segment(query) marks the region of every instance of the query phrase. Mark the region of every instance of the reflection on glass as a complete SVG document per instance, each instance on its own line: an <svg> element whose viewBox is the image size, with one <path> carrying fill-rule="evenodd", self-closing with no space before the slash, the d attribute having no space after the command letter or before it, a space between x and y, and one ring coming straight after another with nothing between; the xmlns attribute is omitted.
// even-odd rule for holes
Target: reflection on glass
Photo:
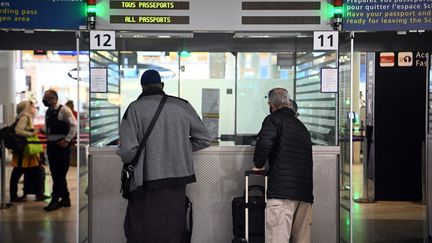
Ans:
<svg viewBox="0 0 432 243"><path fill-rule="evenodd" d="M98 131L100 136L108 134L106 129L115 130L114 122L116 114L120 119L129 104L135 100L141 92L140 77L145 70L154 69L160 73L165 86L164 90L168 95L177 96L189 101L204 121L214 140L214 144L225 145L244 144L249 145L259 131L263 120L269 113L267 102L268 91L276 87L283 87L288 89L290 96L296 100L299 107L300 119L307 127L311 133L314 144L319 145L335 145L336 103L336 94L325 94L320 92L320 68L325 67L335 67L335 52L286 52L272 53L268 52L250 53L184 52L179 53L159 51L147 52L143 51L135 52L124 51L114 55L110 52L91 52L90 56L93 63L106 62L108 56L112 62L108 66L110 76L115 77L116 73L114 59L118 60L120 81L117 85L113 80L109 80L109 89L110 95L92 95L91 106L100 110L90 109L92 114L92 126L93 132ZM111 110L119 107L120 111ZM115 93L120 89L120 95ZM235 143L236 138L241 139ZM241 140L247 138L245 143Z"/></svg>
<svg viewBox="0 0 432 243"><path fill-rule="evenodd" d="M320 75L321 69L327 67L332 68L336 67L336 53L332 51L330 52L296 52L296 67L295 94L295 99L299 107L299 118L306 126L311 134L312 142L316 145L336 145L336 95L331 93L321 93L321 79Z"/></svg>
<svg viewBox="0 0 432 243"><path fill-rule="evenodd" d="M210 133L214 144L225 145L233 145L232 142L226 142L220 141L221 135L234 135L235 91L235 56L230 53L219 53L197 52L184 54L180 58L180 97L189 101L200 116Z"/></svg>
<svg viewBox="0 0 432 243"><path fill-rule="evenodd" d="M270 90L276 87L282 87L288 89L290 95L293 96L294 68L294 53L238 53L238 72L237 76L238 80L237 84L238 88L237 99L237 136L257 135L261 127L262 120L269 114L269 108L267 104L267 95Z"/></svg>
<svg viewBox="0 0 432 243"><path fill-rule="evenodd" d="M120 84L118 58L118 52L114 51L90 51L90 68L106 68L108 73L108 93L91 93L90 100L90 122L91 126L90 131L90 140L91 146L104 146L111 143L115 143L118 138L118 134L120 118Z"/></svg>
<svg viewBox="0 0 432 243"><path fill-rule="evenodd" d="M143 72L150 69L158 71L161 76L162 82L164 82L164 91L169 95L178 96L178 81L179 77L178 70L178 56L177 52L150 52L141 51L137 52L120 52L120 59L121 81L121 114L123 114L129 104L135 100L140 95L141 91L140 78Z"/></svg>
<svg viewBox="0 0 432 243"><path fill-rule="evenodd" d="M347 116L350 110L350 102L351 98L350 94L351 82L351 64L350 66L351 56L349 53L342 53L341 56L345 56L340 60L345 60L339 64L339 98L342 102L339 102L339 144L341 149L340 170L340 199L341 221L340 226L341 240L345 242L350 242L350 231L351 215L350 217L351 207L350 202L351 198L350 191L351 187L350 180L351 175L350 172L350 149L351 151L349 140L349 120Z"/></svg>

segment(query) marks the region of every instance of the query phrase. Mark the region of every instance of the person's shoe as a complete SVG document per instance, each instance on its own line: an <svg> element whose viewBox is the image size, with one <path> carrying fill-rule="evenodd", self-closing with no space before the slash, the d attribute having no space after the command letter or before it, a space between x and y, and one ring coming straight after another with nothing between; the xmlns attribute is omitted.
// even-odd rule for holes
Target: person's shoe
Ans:
<svg viewBox="0 0 432 243"><path fill-rule="evenodd" d="M36 201L43 201L50 198L50 196L46 195L42 195L44 194L36 196Z"/></svg>
<svg viewBox="0 0 432 243"><path fill-rule="evenodd" d="M69 198L68 199L64 199L62 198L60 202L60 204L64 207L71 207L71 202Z"/></svg>
<svg viewBox="0 0 432 243"><path fill-rule="evenodd" d="M62 204L58 201L56 200L52 200L47 206L43 208L44 210L49 212L50 211L56 210L62 207Z"/></svg>
<svg viewBox="0 0 432 243"><path fill-rule="evenodd" d="M10 200L12 202L26 202L26 197L15 197Z"/></svg>

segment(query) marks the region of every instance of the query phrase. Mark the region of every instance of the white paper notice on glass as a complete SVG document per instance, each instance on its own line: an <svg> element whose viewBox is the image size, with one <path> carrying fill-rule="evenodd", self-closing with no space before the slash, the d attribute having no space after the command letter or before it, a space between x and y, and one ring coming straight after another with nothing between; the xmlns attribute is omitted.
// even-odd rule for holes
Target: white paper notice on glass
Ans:
<svg viewBox="0 0 432 243"><path fill-rule="evenodd" d="M3 105L4 104L0 104L0 124L4 125L3 124L4 122L3 111L4 113Z"/></svg>
<svg viewBox="0 0 432 243"><path fill-rule="evenodd" d="M91 68L90 73L90 92L93 93L107 93L108 91L107 72L107 68Z"/></svg>
<svg viewBox="0 0 432 243"><path fill-rule="evenodd" d="M334 68L322 68L321 71L321 93L337 93L338 91L338 69Z"/></svg>

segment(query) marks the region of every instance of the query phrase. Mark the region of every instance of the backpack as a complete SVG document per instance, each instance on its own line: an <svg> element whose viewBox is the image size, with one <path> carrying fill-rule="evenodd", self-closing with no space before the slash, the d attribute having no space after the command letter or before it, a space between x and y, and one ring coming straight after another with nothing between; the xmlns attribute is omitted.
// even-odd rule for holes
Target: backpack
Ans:
<svg viewBox="0 0 432 243"><path fill-rule="evenodd" d="M11 126L7 126L0 129L0 141L3 141L6 148L11 150L14 154L19 154L23 153L24 149L27 144L27 140L25 137L17 135L15 132L15 128L18 122L18 120L16 120Z"/></svg>

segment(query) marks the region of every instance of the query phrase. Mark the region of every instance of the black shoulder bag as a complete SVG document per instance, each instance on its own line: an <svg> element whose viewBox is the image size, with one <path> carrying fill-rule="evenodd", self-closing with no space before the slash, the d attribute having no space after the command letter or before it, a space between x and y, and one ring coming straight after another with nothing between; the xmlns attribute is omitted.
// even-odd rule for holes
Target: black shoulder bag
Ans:
<svg viewBox="0 0 432 243"><path fill-rule="evenodd" d="M143 139L139 145L137 152L133 159L130 163L125 163L121 172L121 188L120 192L122 193L122 197L126 199L129 199L130 195L130 187L131 183L134 179L134 171L135 167L137 164L140 156L146 143L149 136L156 122L165 103L167 99L167 95L164 95L160 102L155 114L149 125L143 138Z"/></svg>

